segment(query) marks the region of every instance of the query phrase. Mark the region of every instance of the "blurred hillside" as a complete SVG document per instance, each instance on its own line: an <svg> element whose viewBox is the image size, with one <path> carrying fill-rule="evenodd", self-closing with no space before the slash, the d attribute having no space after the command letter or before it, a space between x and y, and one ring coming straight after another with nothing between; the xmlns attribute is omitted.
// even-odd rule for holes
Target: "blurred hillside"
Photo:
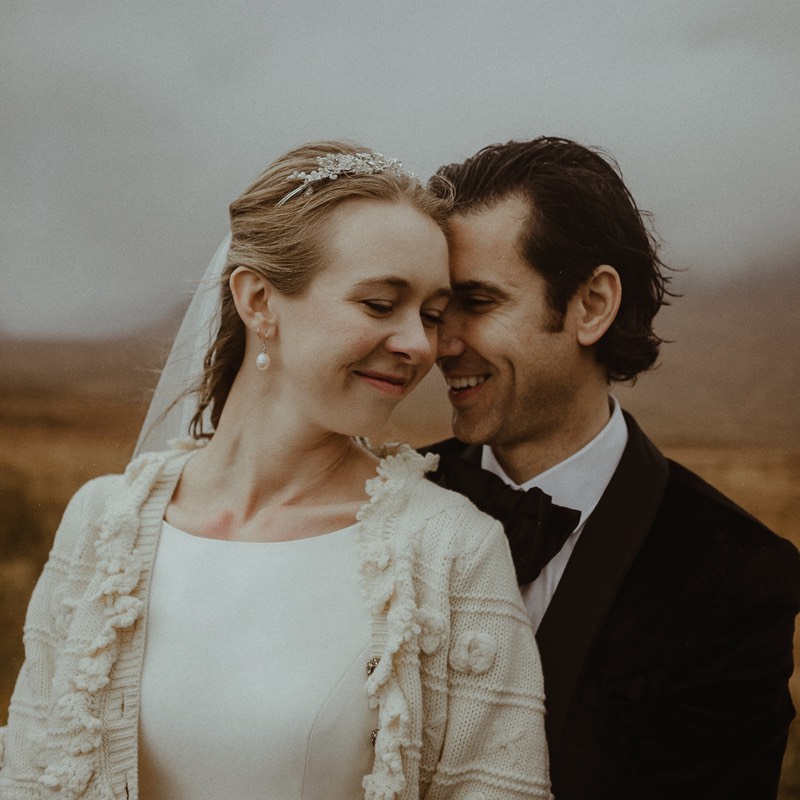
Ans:
<svg viewBox="0 0 800 800"><path fill-rule="evenodd" d="M661 363L655 370L642 376L634 387L616 387L615 391L654 439L662 443L800 444L800 268L769 272L713 287L683 274L675 275L675 289L683 294L658 314L657 333L671 342L662 347ZM184 309L178 307L158 325L106 340L71 341L0 338L0 389L7 399L27 396L32 390L52 399L48 413L56 425L66 394L89 402L110 401L126 406L125 426L138 428ZM395 414L396 434L420 444L449 434L449 408L442 379L435 370ZM26 414L24 401L16 413Z"/></svg>

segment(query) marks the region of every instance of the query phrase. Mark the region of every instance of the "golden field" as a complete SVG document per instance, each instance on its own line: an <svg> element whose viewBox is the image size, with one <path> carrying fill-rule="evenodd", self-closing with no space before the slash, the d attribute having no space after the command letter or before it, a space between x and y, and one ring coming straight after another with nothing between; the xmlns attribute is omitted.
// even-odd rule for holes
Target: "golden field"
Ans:
<svg viewBox="0 0 800 800"><path fill-rule="evenodd" d="M6 707L22 659L21 630L26 605L67 500L83 482L98 475L122 470L129 459L164 350L163 343L171 338L168 330L146 342L129 339L100 343L61 343L55 352L52 344L0 339L0 538L0 725L5 719ZM675 379L675 367L663 371L658 380L619 393L624 402L667 454L692 468L785 538L800 546L800 430L794 403L797 393L786 383L786 370L797 376L796 361L784 361L777 397L792 396L792 407L783 406L775 413L775 426L765 434L747 424L756 400L745 390L735 391L725 386L725 379L736 380L727 363L718 375L716 394L700 381L678 394L664 390L665 381ZM397 413L395 434L419 444L447 435L447 412L440 379L427 379L416 400ZM800 798L800 722L794 722L785 759L780 799ZM791 684L796 706L800 706L800 673L796 670ZM795 662L800 661L800 641L795 641ZM722 409L722 396L727 396L730 406Z"/></svg>

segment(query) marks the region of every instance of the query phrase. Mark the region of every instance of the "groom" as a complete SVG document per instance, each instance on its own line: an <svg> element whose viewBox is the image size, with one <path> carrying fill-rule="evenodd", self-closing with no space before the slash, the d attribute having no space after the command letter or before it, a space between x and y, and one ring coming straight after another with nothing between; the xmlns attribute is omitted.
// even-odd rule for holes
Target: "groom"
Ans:
<svg viewBox="0 0 800 800"><path fill-rule="evenodd" d="M486 511L502 504L524 601L539 644L544 672L553 793L558 800L681 798L761 800L775 797L789 724L794 714L786 683L792 671L792 628L800 603L800 558L797 551L684 467L665 458L608 391L613 382L630 380L655 363L660 342L651 324L667 293L667 278L635 202L614 167L597 153L566 139L544 138L487 147L463 163L443 167L438 174L454 184L456 199L450 229L452 297L441 334L439 365L448 383L455 438L430 448L443 455L437 481L464 490ZM534 494L532 504L542 506L541 490L577 512L562 547L532 540L517 493L502 484ZM445 184L434 176L430 185L445 193Z"/></svg>

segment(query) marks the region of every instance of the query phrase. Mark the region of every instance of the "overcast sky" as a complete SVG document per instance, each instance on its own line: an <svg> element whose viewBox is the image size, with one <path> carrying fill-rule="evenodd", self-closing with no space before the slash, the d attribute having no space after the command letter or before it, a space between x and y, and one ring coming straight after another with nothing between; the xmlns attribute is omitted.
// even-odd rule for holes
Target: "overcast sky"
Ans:
<svg viewBox="0 0 800 800"><path fill-rule="evenodd" d="M652 210L670 262L719 281L748 269L787 264L800 256L800 4L796 0L544 1L518 0L481 3L470 0L311 2L175 0L55 0L5 1L0 34L0 332L67 337L120 333L157 318L174 305L202 272L227 227L227 205L268 162L294 144L319 138L352 138L402 160L425 178L442 163L463 159L485 144L549 133L604 147L616 156L639 205Z"/></svg>

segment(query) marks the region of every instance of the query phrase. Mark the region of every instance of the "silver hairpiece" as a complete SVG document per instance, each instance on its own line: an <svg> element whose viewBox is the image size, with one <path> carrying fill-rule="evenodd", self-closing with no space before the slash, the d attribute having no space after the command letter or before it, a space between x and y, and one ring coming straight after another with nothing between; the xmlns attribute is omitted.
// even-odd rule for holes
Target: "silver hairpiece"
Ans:
<svg viewBox="0 0 800 800"><path fill-rule="evenodd" d="M285 195L276 205L280 206L299 193L310 195L313 191L312 184L325 179L335 180L341 175L363 175L389 172L398 177L416 178L414 174L404 168L399 160L386 157L378 153L361 153L349 154L337 153L315 158L319 168L310 172L296 171L289 175L287 181L301 181L300 185Z"/></svg>

